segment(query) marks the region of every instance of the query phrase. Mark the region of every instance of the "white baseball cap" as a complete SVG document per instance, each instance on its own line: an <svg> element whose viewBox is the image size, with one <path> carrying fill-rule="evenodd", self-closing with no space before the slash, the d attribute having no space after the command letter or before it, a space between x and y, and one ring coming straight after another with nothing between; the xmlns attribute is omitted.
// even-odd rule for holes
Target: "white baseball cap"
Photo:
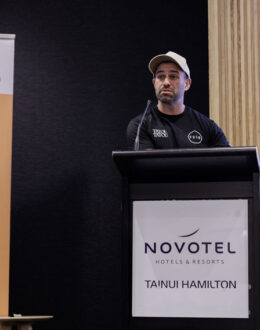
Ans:
<svg viewBox="0 0 260 330"><path fill-rule="evenodd" d="M187 74L188 78L190 78L190 71L185 58L174 52L170 51L165 54L161 54L154 57L153 57L149 63L148 67L151 73L154 74L155 74L156 70L160 63L165 62L172 62L177 63L182 70Z"/></svg>

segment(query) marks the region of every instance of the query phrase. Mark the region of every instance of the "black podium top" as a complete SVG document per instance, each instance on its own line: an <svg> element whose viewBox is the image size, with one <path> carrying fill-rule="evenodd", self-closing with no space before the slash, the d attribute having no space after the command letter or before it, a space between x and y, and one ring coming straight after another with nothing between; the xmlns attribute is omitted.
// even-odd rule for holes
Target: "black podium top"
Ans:
<svg viewBox="0 0 260 330"><path fill-rule="evenodd" d="M138 151L113 151L112 156L122 176L127 177L132 182L162 182L174 180L175 181L200 180L202 179L215 181L220 179L233 180L242 179L246 180L251 178L254 173L259 173L259 163L257 147L229 147L227 148L207 148L185 149L173 149Z"/></svg>

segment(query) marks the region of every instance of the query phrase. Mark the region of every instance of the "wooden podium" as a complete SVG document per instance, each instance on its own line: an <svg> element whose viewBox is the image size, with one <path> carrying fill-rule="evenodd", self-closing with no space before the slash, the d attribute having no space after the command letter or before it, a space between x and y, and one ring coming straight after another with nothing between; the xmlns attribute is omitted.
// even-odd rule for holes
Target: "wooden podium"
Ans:
<svg viewBox="0 0 260 330"><path fill-rule="evenodd" d="M123 214L122 218L123 224L123 299L125 303L123 307L124 330L168 330L172 329L185 330L221 329L226 330L234 329L239 330L260 330L260 218L259 167L258 152L256 147L233 148L187 149L138 151L114 151L112 155L115 163L121 175L123 184L122 195ZM162 200L248 200L248 286L249 314L248 318L176 317L134 317L132 311L132 297L133 209L133 201L158 201Z"/></svg>

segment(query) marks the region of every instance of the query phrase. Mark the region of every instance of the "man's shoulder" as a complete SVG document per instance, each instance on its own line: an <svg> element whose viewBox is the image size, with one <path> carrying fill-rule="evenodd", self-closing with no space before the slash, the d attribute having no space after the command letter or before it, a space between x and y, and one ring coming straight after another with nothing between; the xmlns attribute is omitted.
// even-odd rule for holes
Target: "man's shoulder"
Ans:
<svg viewBox="0 0 260 330"><path fill-rule="evenodd" d="M140 124L143 114L141 113L140 113L134 117L128 122L127 129L127 133L128 137L130 135L135 135L139 124Z"/></svg>
<svg viewBox="0 0 260 330"><path fill-rule="evenodd" d="M144 114L144 113L140 113L131 119L130 120L128 124L128 126L135 126L139 124L141 120L142 120L143 124L145 124L151 117L153 113L154 116L154 106L151 106L148 110L146 114L145 115L145 117ZM144 118L142 117L144 116ZM142 119L143 118L143 121Z"/></svg>
<svg viewBox="0 0 260 330"><path fill-rule="evenodd" d="M209 118L205 115L197 110L196 110L193 108L189 106L185 106L185 109L186 113L192 116L194 116L202 120L209 121L210 121L210 118Z"/></svg>
<svg viewBox="0 0 260 330"><path fill-rule="evenodd" d="M130 120L128 123L127 128L127 135L131 135L134 134L135 136L138 126L140 123L142 116L141 112L140 114L139 114L131 119Z"/></svg>
<svg viewBox="0 0 260 330"><path fill-rule="evenodd" d="M152 142L149 139L149 124L151 121L151 117L152 107L145 113L147 114L141 113L131 119L130 120L127 127L127 136L128 146L131 150L133 147L135 142L136 136L140 134L140 136L145 143L144 142L142 146L144 149L144 145L148 148L153 148ZM138 130L139 128L140 132L138 134Z"/></svg>
<svg viewBox="0 0 260 330"><path fill-rule="evenodd" d="M208 129L217 128L218 128L217 124L214 121L204 114L190 107L187 107L186 105L186 112L190 118L191 120L195 120L201 125L208 128Z"/></svg>
<svg viewBox="0 0 260 330"><path fill-rule="evenodd" d="M128 125L138 122L140 122L142 115L142 113L141 113L137 115L136 116L131 118Z"/></svg>

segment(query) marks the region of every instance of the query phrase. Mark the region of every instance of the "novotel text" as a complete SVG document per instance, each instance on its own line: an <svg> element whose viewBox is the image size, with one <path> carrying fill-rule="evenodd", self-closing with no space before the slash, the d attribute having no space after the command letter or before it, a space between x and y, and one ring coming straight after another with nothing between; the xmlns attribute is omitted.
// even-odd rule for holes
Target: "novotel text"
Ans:
<svg viewBox="0 0 260 330"><path fill-rule="evenodd" d="M181 254L183 252L188 252L192 254L201 253L214 253L221 254L225 253L234 254L237 253L231 245L231 242L188 242L190 243L184 242L179 243L174 241L173 243L167 242L158 243L156 242L150 243L144 242L144 250L145 254L151 253L155 254L159 252L166 254L174 252Z"/></svg>

